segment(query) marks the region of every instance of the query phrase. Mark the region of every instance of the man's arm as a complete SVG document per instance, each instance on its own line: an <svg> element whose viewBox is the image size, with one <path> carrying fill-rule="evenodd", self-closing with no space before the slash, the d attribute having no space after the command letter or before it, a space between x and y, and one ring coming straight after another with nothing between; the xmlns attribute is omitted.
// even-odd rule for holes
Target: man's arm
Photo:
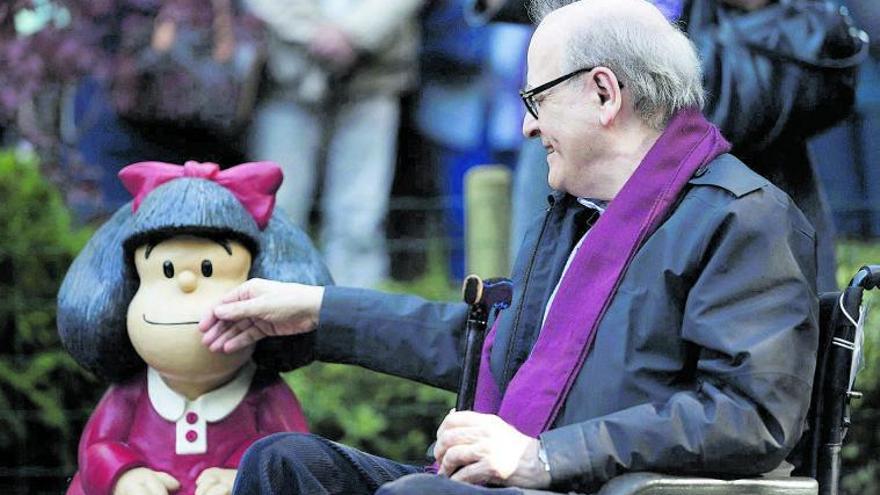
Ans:
<svg viewBox="0 0 880 495"><path fill-rule="evenodd" d="M681 337L699 351L694 382L664 402L639 405L609 415L545 432L540 438L547 453L554 485L565 487L595 487L626 471L654 471L674 473L756 475L776 468L799 439L807 413L816 358L818 309L814 286L815 260L813 235L799 213L764 189L735 201L724 211L715 210L718 228L706 239L705 266L686 298Z"/></svg>
<svg viewBox="0 0 880 495"><path fill-rule="evenodd" d="M360 365L369 369L410 379L449 390L456 390L463 358L462 337L468 307L462 303L430 302L415 296L389 294L371 290L336 287L326 287L319 319L320 323L316 336L316 355L319 360Z"/></svg>
<svg viewBox="0 0 880 495"><path fill-rule="evenodd" d="M200 331L204 332L203 343L213 351L231 353L253 344L264 337L297 335L315 331L315 349L318 360L354 364L377 371L407 378L450 390L457 388L462 360L461 338L467 311L466 304L433 302L412 296L388 294L370 290L335 287L320 287L258 279L251 279L231 292L199 322Z"/></svg>

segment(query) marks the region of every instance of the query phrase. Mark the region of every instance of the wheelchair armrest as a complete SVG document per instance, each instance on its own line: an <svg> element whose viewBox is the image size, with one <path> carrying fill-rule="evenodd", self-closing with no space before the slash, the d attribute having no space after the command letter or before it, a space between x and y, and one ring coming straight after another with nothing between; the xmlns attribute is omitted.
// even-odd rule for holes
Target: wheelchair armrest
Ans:
<svg viewBox="0 0 880 495"><path fill-rule="evenodd" d="M597 495L671 495L675 494L714 495L818 495L818 486L815 479L803 477L766 478L754 478L730 480L676 476L644 472L624 474L613 479L603 486Z"/></svg>

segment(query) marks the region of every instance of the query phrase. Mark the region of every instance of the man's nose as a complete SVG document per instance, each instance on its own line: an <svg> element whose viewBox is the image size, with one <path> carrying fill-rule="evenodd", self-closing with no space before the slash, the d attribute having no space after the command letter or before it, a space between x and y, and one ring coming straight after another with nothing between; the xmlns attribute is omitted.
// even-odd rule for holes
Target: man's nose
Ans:
<svg viewBox="0 0 880 495"><path fill-rule="evenodd" d="M198 282L196 275L192 271L188 270L184 270L178 275L177 280L180 288L183 292L187 293L192 292L197 288Z"/></svg>
<svg viewBox="0 0 880 495"><path fill-rule="evenodd" d="M536 137L540 135L537 119L532 116L530 112L526 112L523 120L522 129L522 134L527 138L532 138Z"/></svg>

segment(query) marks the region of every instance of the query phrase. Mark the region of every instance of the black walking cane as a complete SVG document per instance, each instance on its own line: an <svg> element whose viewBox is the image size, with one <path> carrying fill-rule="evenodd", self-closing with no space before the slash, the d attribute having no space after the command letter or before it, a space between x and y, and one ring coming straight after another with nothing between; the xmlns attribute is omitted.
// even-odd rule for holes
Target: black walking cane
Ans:
<svg viewBox="0 0 880 495"><path fill-rule="evenodd" d="M512 280L505 278L495 278L484 281L475 275L470 275L465 280L463 286L463 299L469 306L468 316L465 328L465 350L456 405L456 411L472 410L474 404L477 379L480 367L481 355L489 315L491 310L495 310L497 317L497 312L506 308L511 304L512 292ZM431 463L435 463L433 442L426 451L426 459Z"/></svg>
<svg viewBox="0 0 880 495"><path fill-rule="evenodd" d="M481 354L485 337L488 318L491 310L498 312L506 308L511 304L512 292L512 283L510 279L504 278L494 278L483 281L477 275L470 275L465 280L463 286L463 299L469 306L468 318L466 324L466 342L458 395L455 408L460 411L471 410L474 405L477 378L480 366Z"/></svg>

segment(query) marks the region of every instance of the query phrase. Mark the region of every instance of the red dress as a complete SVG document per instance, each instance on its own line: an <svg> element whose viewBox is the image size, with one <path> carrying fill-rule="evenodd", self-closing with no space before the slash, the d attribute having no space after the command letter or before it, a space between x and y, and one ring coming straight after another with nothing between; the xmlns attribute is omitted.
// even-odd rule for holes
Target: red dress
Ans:
<svg viewBox="0 0 880 495"><path fill-rule="evenodd" d="M101 400L86 426L80 441L78 456L79 468L66 495L110 495L117 480L127 470L138 467L145 467L170 474L180 482L181 488L174 495L191 495L195 493L196 480L205 469L213 467L236 469L245 450L255 441L272 433L289 431L306 432L307 424L299 404L290 388L278 376L252 379L253 370L249 369L250 374L237 382L245 388L239 392L214 394L215 400L207 394L193 403L181 398L153 403L159 396L170 397L167 391L156 392L158 386L152 376L148 387L147 373L141 373L127 382L112 386ZM201 442L202 448L191 448Z"/></svg>

